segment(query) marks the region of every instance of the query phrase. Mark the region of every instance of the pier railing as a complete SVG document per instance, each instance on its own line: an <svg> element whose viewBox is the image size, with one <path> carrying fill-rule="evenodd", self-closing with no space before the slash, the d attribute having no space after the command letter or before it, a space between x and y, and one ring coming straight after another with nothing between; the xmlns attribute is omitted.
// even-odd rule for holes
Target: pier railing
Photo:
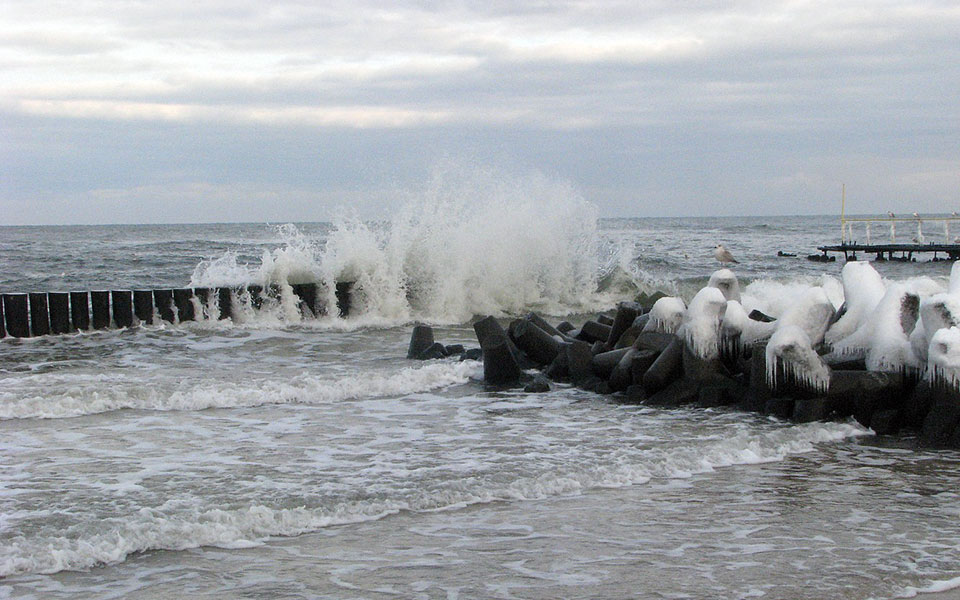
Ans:
<svg viewBox="0 0 960 600"><path fill-rule="evenodd" d="M180 323L205 318L203 313L197 315L197 310L206 311L208 318L234 319L239 308L236 304L240 301L258 310L266 298L280 298L280 286L274 285L265 287L251 284L242 287L192 288L142 290L119 290L71 292L9 293L0 295L0 338L10 336L23 338L53 334L65 334L80 331L130 327L139 324ZM307 318L319 317L329 312L319 296L320 284L305 283L290 285L302 315ZM346 316L350 310L353 282L338 282L335 289L336 309L340 316Z"/></svg>
<svg viewBox="0 0 960 600"><path fill-rule="evenodd" d="M923 244L960 244L960 238L954 238L951 234L951 223L960 222L960 216L925 216L914 214L908 217L898 217L892 213L885 217L847 217L841 214L841 245L855 241L854 230L854 224L863 224L864 237L858 240L862 244L869 245L876 243L887 243L886 239L875 243L872 239L871 229L874 224L888 225L890 244L904 243ZM906 240L897 240L896 224L907 224L915 226L916 230L911 229L907 234L912 236ZM923 233L923 225L933 223L942 223L942 232L931 233L929 237Z"/></svg>

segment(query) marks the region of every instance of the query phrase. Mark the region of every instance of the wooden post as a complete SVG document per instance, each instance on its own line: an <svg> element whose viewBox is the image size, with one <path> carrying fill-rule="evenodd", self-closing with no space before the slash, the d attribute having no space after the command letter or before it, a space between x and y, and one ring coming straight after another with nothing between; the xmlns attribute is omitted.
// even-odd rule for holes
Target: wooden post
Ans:
<svg viewBox="0 0 960 600"><path fill-rule="evenodd" d="M7 331L11 336L23 338L30 337L30 332L28 314L28 296L25 294L4 294L3 298L6 326Z"/></svg>
<svg viewBox="0 0 960 600"><path fill-rule="evenodd" d="M220 319L225 319L232 318L232 288L224 287L217 290L219 302Z"/></svg>
<svg viewBox="0 0 960 600"><path fill-rule="evenodd" d="M113 290L112 293L113 317L116 326L122 328L131 327L133 323L132 291Z"/></svg>
<svg viewBox="0 0 960 600"><path fill-rule="evenodd" d="M154 290L154 298L157 309L161 319L170 323L174 323L173 302L173 294L172 290Z"/></svg>
<svg viewBox="0 0 960 600"><path fill-rule="evenodd" d="M94 329L107 329L110 325L110 312L109 291L93 291L90 293L92 309L92 324Z"/></svg>
<svg viewBox="0 0 960 600"><path fill-rule="evenodd" d="M352 295L354 284L354 282L337 282L336 285L335 295L337 300L338 313L340 317L344 317L348 316L352 307Z"/></svg>
<svg viewBox="0 0 960 600"><path fill-rule="evenodd" d="M191 300L193 293L192 289L187 288L185 289L177 289L173 290L173 299L178 311L179 322L193 321L195 318L195 313L194 306Z"/></svg>
<svg viewBox="0 0 960 600"><path fill-rule="evenodd" d="M193 288L193 295L198 299L201 306L203 310L208 312L208 305L210 296L210 292L209 288ZM203 316L202 312L201 315L196 315L196 317L200 318L204 317Z"/></svg>
<svg viewBox="0 0 960 600"><path fill-rule="evenodd" d="M90 330L90 305L88 292L70 292L71 318L73 327L78 330Z"/></svg>
<svg viewBox="0 0 960 600"><path fill-rule="evenodd" d="M308 283L306 284L294 284L291 286L295 295L299 297L301 301L302 310L301 311L304 317L317 317L317 309L316 305L317 299L317 285L314 283Z"/></svg>
<svg viewBox="0 0 960 600"><path fill-rule="evenodd" d="M142 324L152 324L154 313L153 290L135 290L133 294L134 313Z"/></svg>
<svg viewBox="0 0 960 600"><path fill-rule="evenodd" d="M29 296L31 329L32 335L37 336L49 335L50 331L50 323L46 293L30 293Z"/></svg>
<svg viewBox="0 0 960 600"><path fill-rule="evenodd" d="M54 334L65 334L73 331L70 320L69 294L64 292L52 292L48 294L48 300L51 331Z"/></svg>

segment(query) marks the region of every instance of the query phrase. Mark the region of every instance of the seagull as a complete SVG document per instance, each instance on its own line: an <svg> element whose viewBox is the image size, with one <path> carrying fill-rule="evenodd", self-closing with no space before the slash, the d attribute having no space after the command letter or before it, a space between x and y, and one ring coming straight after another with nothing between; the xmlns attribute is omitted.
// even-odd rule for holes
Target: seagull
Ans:
<svg viewBox="0 0 960 600"><path fill-rule="evenodd" d="M714 251L714 255L717 260L724 266L729 263L734 263L739 264L738 260L735 260L729 250L725 248L722 244L718 244Z"/></svg>
<svg viewBox="0 0 960 600"><path fill-rule="evenodd" d="M888 213L887 213L890 218L895 218L896 216L892 211L888 211Z"/></svg>
<svg viewBox="0 0 960 600"><path fill-rule="evenodd" d="M912 215L914 218L919 219L920 217L920 215L916 212L912 213Z"/></svg>

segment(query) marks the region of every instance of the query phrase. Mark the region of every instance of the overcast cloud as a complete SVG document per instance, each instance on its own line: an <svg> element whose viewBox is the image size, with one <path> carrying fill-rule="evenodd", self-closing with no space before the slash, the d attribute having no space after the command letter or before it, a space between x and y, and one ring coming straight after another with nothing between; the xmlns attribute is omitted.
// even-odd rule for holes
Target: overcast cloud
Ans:
<svg viewBox="0 0 960 600"><path fill-rule="evenodd" d="M847 185L848 212L939 212L960 210L960 6L955 2L660 2L372 2L117 1L0 2L0 224L65 223L328 220L339 206L352 206L363 216L379 216L401 191L419 186L438 164L453 162L509 171L536 172L570 184L608 216L830 214L839 211L840 183Z"/></svg>

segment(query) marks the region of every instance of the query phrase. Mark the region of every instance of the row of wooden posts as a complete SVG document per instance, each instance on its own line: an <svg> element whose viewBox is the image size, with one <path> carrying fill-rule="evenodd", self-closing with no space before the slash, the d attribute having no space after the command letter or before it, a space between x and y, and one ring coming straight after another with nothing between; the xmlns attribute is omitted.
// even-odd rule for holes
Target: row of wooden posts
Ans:
<svg viewBox="0 0 960 600"><path fill-rule="evenodd" d="M0 295L0 338L9 336L22 338L55 334L65 334L78 331L130 327L135 323L152 324L156 319L171 323L197 320L193 297L205 307L215 294L219 305L220 319L232 318L234 297L245 291L249 294L251 306L260 309L265 295L275 297L279 296L279 288L275 286L248 285L242 288L186 288L176 289L22 293ZM303 316L320 316L326 314L326 308L318 297L318 283L292 284L293 292L299 299ZM337 308L340 316L346 316L349 311L352 283L339 281L336 285Z"/></svg>

